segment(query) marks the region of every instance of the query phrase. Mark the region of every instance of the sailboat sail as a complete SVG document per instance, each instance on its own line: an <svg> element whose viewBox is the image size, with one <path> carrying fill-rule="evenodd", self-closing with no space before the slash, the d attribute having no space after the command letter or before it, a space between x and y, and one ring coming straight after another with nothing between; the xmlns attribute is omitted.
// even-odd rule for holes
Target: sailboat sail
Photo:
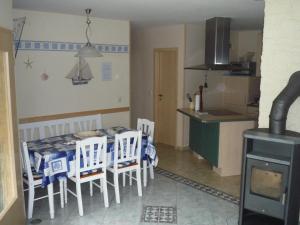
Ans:
<svg viewBox="0 0 300 225"><path fill-rule="evenodd" d="M93 76L89 65L84 58L79 57L79 61L78 62L67 75L66 78L71 79L72 79L72 83L75 85L80 84L87 84L90 79L95 78Z"/></svg>

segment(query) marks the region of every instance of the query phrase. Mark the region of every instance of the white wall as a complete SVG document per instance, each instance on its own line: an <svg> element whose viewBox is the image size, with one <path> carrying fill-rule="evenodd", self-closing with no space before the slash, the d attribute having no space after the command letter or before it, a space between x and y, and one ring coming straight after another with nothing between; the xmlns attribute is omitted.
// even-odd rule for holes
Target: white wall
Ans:
<svg viewBox="0 0 300 225"><path fill-rule="evenodd" d="M273 100L286 85L291 74L300 70L300 19L299 15L300 5L300 0L265 0L265 15L264 26L263 47L261 73L262 71L260 108L259 125L261 127L268 127L269 118L268 118ZM292 106L289 111L287 123L287 128L296 131L300 132L300 124L299 120L300 106L300 99L298 99Z"/></svg>
<svg viewBox="0 0 300 225"><path fill-rule="evenodd" d="M89 58L87 60L91 67L94 78L86 85L73 86L71 80L65 78L77 61L74 56L75 52L65 51L20 50L16 59L16 64L15 68L16 76L17 101L19 117L27 117L94 110L110 108L129 107L129 53L104 53L102 58ZM31 11L17 10L13 10L14 17L19 17L26 16L26 21L21 40L81 43L86 42L84 33L86 17L79 16ZM109 20L96 18L92 18L91 43L98 44L129 45L129 22L125 21ZM102 62L112 62L112 81L101 81L101 66ZM125 111L125 119L121 115L119 123L129 124L129 113ZM49 74L49 80L43 82L40 77L43 72ZM33 61L32 68L26 68L25 62L28 58ZM103 123L116 122L114 118L107 118L108 122Z"/></svg>
<svg viewBox="0 0 300 225"><path fill-rule="evenodd" d="M170 26L163 26L147 28L135 30L132 33L132 66L131 89L131 108L132 112L131 116L132 126L135 126L137 117L141 117L148 118L153 120L153 94L154 86L153 82L154 78L154 65L153 61L155 48L178 48L178 87L177 106L181 108L183 104L184 68L183 70L184 60L184 25L174 25ZM177 146L182 146L183 118L181 114L177 113Z"/></svg>
<svg viewBox="0 0 300 225"><path fill-rule="evenodd" d="M0 0L0 27L6 28L8 29L12 29L12 0Z"/></svg>

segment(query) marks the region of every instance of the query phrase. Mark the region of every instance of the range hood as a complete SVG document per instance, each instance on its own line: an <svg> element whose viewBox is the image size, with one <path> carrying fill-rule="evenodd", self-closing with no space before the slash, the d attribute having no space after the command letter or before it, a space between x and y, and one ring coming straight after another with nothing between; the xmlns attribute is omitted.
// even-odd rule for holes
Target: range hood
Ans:
<svg viewBox="0 0 300 225"><path fill-rule="evenodd" d="M230 18L218 17L214 17L206 21L206 28L205 51L205 65L199 65L195 66L185 67L185 69L202 70L230 70L231 65L229 65L229 59L230 37Z"/></svg>

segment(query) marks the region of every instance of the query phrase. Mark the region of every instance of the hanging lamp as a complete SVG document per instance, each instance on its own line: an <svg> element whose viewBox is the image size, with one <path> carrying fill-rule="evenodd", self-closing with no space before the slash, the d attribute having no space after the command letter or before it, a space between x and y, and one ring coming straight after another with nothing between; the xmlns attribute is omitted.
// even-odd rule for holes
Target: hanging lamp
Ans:
<svg viewBox="0 0 300 225"><path fill-rule="evenodd" d="M85 9L86 14L87 18L86 25L87 23L86 31L85 29L85 34L87 39L87 43L81 48L78 51L75 56L76 57L101 57L103 56L100 51L97 50L95 46L91 43L88 35L88 31L90 27L91 23L90 16L92 10L90 9Z"/></svg>

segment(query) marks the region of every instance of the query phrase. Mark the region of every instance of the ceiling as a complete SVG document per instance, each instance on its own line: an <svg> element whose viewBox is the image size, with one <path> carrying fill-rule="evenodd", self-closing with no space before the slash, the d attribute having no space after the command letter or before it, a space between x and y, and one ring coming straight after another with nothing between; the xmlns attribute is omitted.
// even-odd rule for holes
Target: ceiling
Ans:
<svg viewBox="0 0 300 225"><path fill-rule="evenodd" d="M213 17L219 16L232 18L232 29L260 29L263 27L264 9L264 0L13 0L13 7L24 9L71 14L84 15L84 8L93 8L92 16L103 18L113 19L130 20L135 27L161 25L187 23L196 23L207 19Z"/></svg>

